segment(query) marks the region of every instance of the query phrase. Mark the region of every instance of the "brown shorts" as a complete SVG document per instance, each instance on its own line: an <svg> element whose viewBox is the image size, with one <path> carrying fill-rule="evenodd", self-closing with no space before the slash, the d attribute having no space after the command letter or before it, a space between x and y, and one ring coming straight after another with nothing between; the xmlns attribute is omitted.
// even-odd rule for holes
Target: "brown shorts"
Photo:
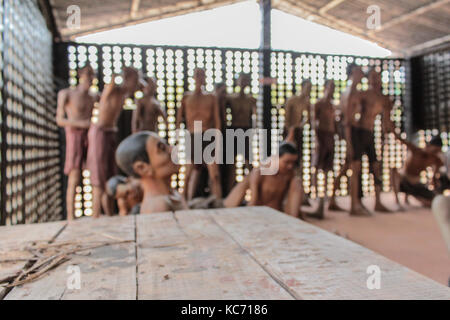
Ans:
<svg viewBox="0 0 450 320"><path fill-rule="evenodd" d="M90 178L92 186L104 188L108 179L115 175L117 170L115 159L115 154L117 143L117 131L109 129L104 129L94 125L92 125L88 134L89 145L86 165L86 169L90 171Z"/></svg>
<svg viewBox="0 0 450 320"><path fill-rule="evenodd" d="M200 133L191 133L190 136L191 141L190 150L191 154L190 155L191 164L193 164L195 168L199 169L206 165L206 164L203 158L203 154L206 147L211 144L215 140L209 141L204 141L203 139L203 135ZM197 139L201 141L201 147L200 149L197 147L198 150L195 150L196 143L198 143ZM196 155L196 151L201 154Z"/></svg>
<svg viewBox="0 0 450 320"><path fill-rule="evenodd" d="M73 170L81 170L86 160L87 151L88 143L88 130L79 128L65 127L66 146L65 161L64 172L67 176Z"/></svg>
<svg viewBox="0 0 450 320"><path fill-rule="evenodd" d="M329 171L333 169L334 155L334 143L335 145L334 137L334 133L327 131L321 130L317 130L318 154L316 161L316 167L325 171Z"/></svg>

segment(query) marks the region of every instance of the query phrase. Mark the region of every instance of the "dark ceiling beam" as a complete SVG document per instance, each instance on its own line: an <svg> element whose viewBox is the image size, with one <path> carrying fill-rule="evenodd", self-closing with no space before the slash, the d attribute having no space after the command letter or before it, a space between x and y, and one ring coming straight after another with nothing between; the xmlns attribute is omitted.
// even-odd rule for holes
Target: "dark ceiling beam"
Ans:
<svg viewBox="0 0 450 320"><path fill-rule="evenodd" d="M61 39L61 33L59 32L53 12L52 7L49 1L50 0L38 0L38 6L42 13L44 18L46 21L48 29L50 30L53 35L54 40L56 41L60 41Z"/></svg>

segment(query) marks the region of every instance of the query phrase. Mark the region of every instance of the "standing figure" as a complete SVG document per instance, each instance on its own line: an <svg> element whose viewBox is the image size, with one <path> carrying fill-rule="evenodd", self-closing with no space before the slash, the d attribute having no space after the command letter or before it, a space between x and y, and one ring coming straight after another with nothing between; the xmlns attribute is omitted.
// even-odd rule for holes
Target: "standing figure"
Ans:
<svg viewBox="0 0 450 320"><path fill-rule="evenodd" d="M334 137L337 131L336 116L336 109L332 102L335 89L335 84L333 80L328 80L325 84L325 89L323 98L318 101L315 106L315 121L314 125L316 132L317 142L316 149L318 154L315 165L317 170L322 170L325 176L325 180L326 180L328 172L333 170L335 145ZM324 209L325 197L319 195L319 209L313 214L307 215L314 218L323 219L324 217ZM317 181L317 171L315 176Z"/></svg>
<svg viewBox="0 0 450 320"><path fill-rule="evenodd" d="M139 76L138 71L132 68L127 67L123 69L122 77L124 81L119 86L115 82L115 76L110 83L106 86L102 94L99 105L98 122L92 125L88 133L89 144L87 160L87 168L90 172L90 177L93 188L93 217L100 218L102 207L106 215L112 215L113 200L105 193L107 180L116 174L116 167L114 157L117 141L117 125L118 119L123 109L123 106L126 99L133 96L138 89L139 81Z"/></svg>
<svg viewBox="0 0 450 320"><path fill-rule="evenodd" d="M195 192L197 188L201 169L205 165L203 155L204 149L211 143L203 140L203 133L209 129L216 129L221 130L221 125L219 108L217 98L214 94L208 94L203 91L203 87L205 83L205 71L202 69L196 69L194 73L195 87L195 91L186 93L182 100L182 103L177 115L177 128L179 128L184 118L186 127L190 134L190 145L186 146L191 149L192 162L188 166L186 175L187 187L187 199L190 200L195 196ZM222 198L222 191L220 179L219 165L215 162L207 164L207 167L211 185L211 191L218 199ZM195 145L201 142L201 150L202 154L197 157L202 159L200 164L194 164Z"/></svg>
<svg viewBox="0 0 450 320"><path fill-rule="evenodd" d="M255 98L249 94L245 93L246 89L250 87L251 81L250 75L246 74L241 74L238 79L238 86L240 89L239 93L235 93L228 98L232 119L230 128L235 132L242 129L245 134L248 130L253 128L253 115L256 114L256 104L257 102ZM233 156L235 161L239 151L238 144L242 144L244 148L243 160L245 161L245 167L249 170L252 150L251 146L252 142L252 137L248 135L244 136L245 141L235 141L234 146L234 152ZM227 174L229 178L228 186L231 188L236 184L236 165L234 165L229 167L230 171Z"/></svg>
<svg viewBox="0 0 450 320"><path fill-rule="evenodd" d="M346 159L338 175L335 180L333 196L330 200L329 206L329 210L340 211L345 211L336 203L336 191L339 187L341 178L345 175L350 168L353 155L351 134L353 126L355 122L355 115L360 106L362 94L357 87L364 76L361 67L351 63L347 68L348 86L345 91L341 95L340 99L341 123L340 122L341 129L341 133L346 142Z"/></svg>
<svg viewBox="0 0 450 320"><path fill-rule="evenodd" d="M146 84L143 89L144 97L138 101L137 106L133 113L132 122L132 134L140 131L149 131L158 132L158 118L161 117L166 121L166 116L159 102L155 97L157 87L154 79L152 78L145 79Z"/></svg>
<svg viewBox="0 0 450 320"><path fill-rule="evenodd" d="M384 131L392 130L393 126L390 122L390 101L388 97L383 95L381 91L381 74L373 69L369 73L368 77L369 86L368 90L362 93L359 105L347 111L348 118L353 120L351 131L351 143L353 154L351 168L352 168L351 187L351 207L350 214L360 216L369 216L373 214L362 205L360 194L360 175L362 156L366 154L369 160L369 166L374 178L376 197L375 211L386 213L391 213L381 202L380 198L382 186L381 171L382 167L381 163L377 158L375 146L375 133L374 135L375 120L378 115L382 115Z"/></svg>
<svg viewBox="0 0 450 320"><path fill-rule="evenodd" d="M90 93L89 89L95 76L94 71L89 65L79 71L80 83L76 88L69 88L61 90L58 95L58 102L56 118L57 124L65 129L66 143L65 165L64 172L68 177L68 182L66 198L67 214L67 220L74 220L75 199L76 187L80 184L81 176L81 170L86 159L87 149L87 138L92 116L92 112L95 102L98 101L98 96Z"/></svg>
<svg viewBox="0 0 450 320"><path fill-rule="evenodd" d="M302 93L298 96L295 95L289 98L286 103L286 115L285 128L286 134L293 138L298 152L298 160L300 164L302 163L303 155L303 129L304 125L310 121L311 117L311 105L310 101L311 89L311 84L310 80L304 80L302 83ZM299 169L301 170L301 164Z"/></svg>
<svg viewBox="0 0 450 320"><path fill-rule="evenodd" d="M227 115L226 110L229 105L229 101L227 93L227 89L226 84L222 82L215 85L215 93L218 100L220 119L222 131L223 141L223 146L222 150L223 162L220 166L220 172L222 191L224 196L228 194L231 189L232 185L229 184L227 180L230 180L225 178L234 166L226 164L226 148L227 142L226 137L227 119Z"/></svg>

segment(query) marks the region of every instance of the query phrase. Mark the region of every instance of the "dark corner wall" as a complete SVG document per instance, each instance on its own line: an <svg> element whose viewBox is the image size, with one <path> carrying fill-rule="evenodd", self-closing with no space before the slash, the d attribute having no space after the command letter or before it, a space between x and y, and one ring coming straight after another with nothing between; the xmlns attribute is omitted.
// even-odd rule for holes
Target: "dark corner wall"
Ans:
<svg viewBox="0 0 450 320"><path fill-rule="evenodd" d="M1 70L0 84L1 126L1 201L0 224L5 225L51 221L61 219L63 215L63 203L61 165L60 134L55 122L56 106L56 97L53 70L53 38L36 0L0 0L0 23L2 27L0 40Z"/></svg>
<svg viewBox="0 0 450 320"><path fill-rule="evenodd" d="M410 101L411 111L411 123L413 131L424 130L429 130L442 133L450 133L450 45L435 51L411 58L409 62L410 63L409 74Z"/></svg>

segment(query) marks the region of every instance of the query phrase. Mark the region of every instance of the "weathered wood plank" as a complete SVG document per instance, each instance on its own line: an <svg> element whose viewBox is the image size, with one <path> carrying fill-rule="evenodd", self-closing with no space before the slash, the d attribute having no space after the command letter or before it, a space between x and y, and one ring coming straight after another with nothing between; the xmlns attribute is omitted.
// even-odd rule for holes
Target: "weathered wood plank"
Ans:
<svg viewBox="0 0 450 320"><path fill-rule="evenodd" d="M12 260L20 258L32 258L32 254L22 249L27 245L37 241L46 242L53 240L65 226L66 222L61 221L41 224L35 224L23 225L0 227L0 280L15 274L23 269L26 265L26 261L12 262L3 262L1 261ZM0 300L4 295L7 290L3 287L0 287Z"/></svg>
<svg viewBox="0 0 450 320"><path fill-rule="evenodd" d="M277 283L211 219L210 214L205 211L182 211L175 214L169 213L141 216L137 216L138 295L138 299L277 299L293 299L290 295Z"/></svg>
<svg viewBox="0 0 450 320"><path fill-rule="evenodd" d="M387 259L357 244L301 221L267 208L253 208L224 209L216 211L212 218L277 279L288 286L290 292L298 299L450 299L450 289ZM381 289L368 290L367 281L369 275L366 269L372 265L380 266L381 274Z"/></svg>
<svg viewBox="0 0 450 320"><path fill-rule="evenodd" d="M129 239L132 243L124 243L92 249L89 256L75 256L68 262L49 272L47 276L37 281L16 288L7 295L5 299L99 299L136 299L136 287L135 230L135 216L124 217L102 218L97 220L89 219L82 219L69 224L54 243L73 241L85 245L101 242L115 242ZM69 290L67 284L70 274L66 272L69 265L79 266L81 273L81 288Z"/></svg>

